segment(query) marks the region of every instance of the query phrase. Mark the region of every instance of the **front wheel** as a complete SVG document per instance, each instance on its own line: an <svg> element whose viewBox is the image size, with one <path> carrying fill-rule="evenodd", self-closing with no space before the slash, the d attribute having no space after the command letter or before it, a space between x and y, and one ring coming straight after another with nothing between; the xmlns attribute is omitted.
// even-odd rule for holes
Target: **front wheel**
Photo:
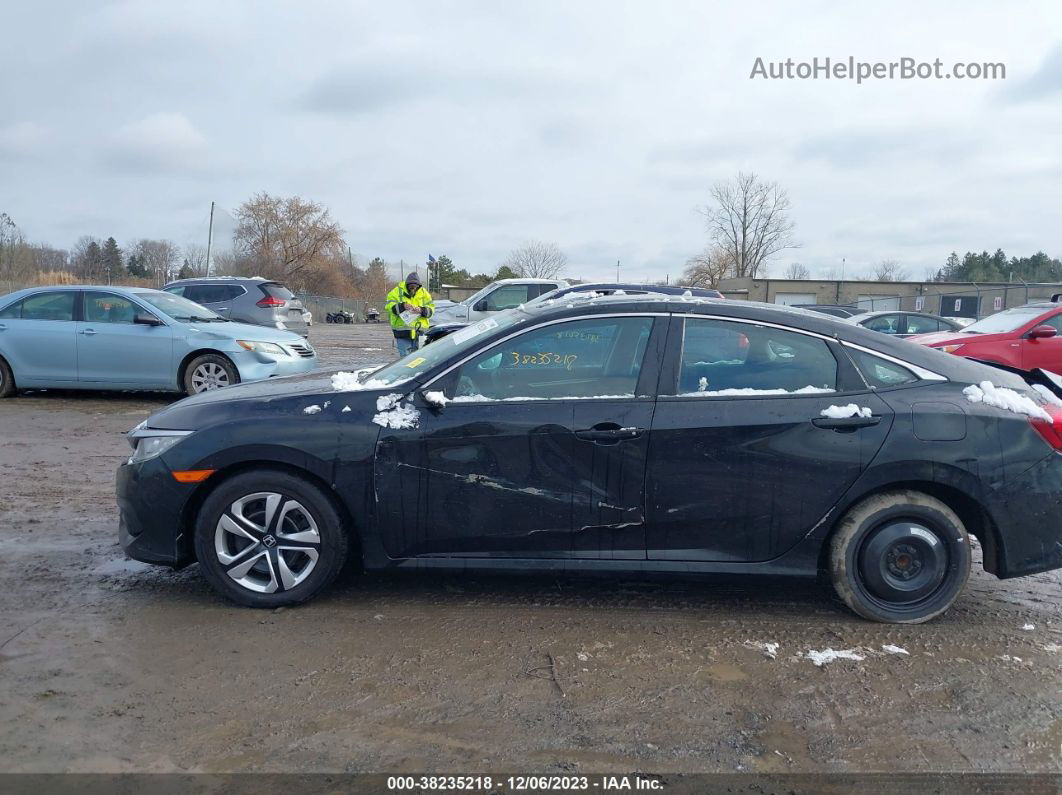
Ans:
<svg viewBox="0 0 1062 795"><path fill-rule="evenodd" d="M4 398L12 396L16 393L16 386L13 374L11 369L7 362L0 356L0 398Z"/></svg>
<svg viewBox="0 0 1062 795"><path fill-rule="evenodd" d="M186 394L191 395L239 383L239 374L235 367L230 360L223 356L215 354L204 354L191 361L185 369L182 380Z"/></svg>
<svg viewBox="0 0 1062 795"><path fill-rule="evenodd" d="M266 469L241 473L224 482L206 499L197 517L195 540L197 557L206 578L215 589L236 603L251 607L271 608L302 603L314 597L334 581L347 559L349 544L343 521L329 497L306 479L290 473Z"/></svg>
<svg viewBox="0 0 1062 795"><path fill-rule="evenodd" d="M856 505L845 515L830 541L830 577L837 594L851 609L864 618L885 623L921 623L941 614L950 607L967 582L971 565L970 543L965 527L957 515L940 500L918 491L899 490L875 495Z"/></svg>

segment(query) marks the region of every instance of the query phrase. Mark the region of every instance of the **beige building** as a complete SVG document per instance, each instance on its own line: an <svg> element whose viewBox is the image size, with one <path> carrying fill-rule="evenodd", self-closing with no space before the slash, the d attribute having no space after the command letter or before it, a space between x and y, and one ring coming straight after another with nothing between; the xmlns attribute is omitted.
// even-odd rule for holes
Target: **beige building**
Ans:
<svg viewBox="0 0 1062 795"><path fill-rule="evenodd" d="M1062 284L986 283L952 282L898 282L730 278L721 280L719 288L727 298L749 300L788 305L813 304L853 305L867 311L876 310L901 309L957 317L981 317L1035 300L1049 300L1053 295L1062 293Z"/></svg>

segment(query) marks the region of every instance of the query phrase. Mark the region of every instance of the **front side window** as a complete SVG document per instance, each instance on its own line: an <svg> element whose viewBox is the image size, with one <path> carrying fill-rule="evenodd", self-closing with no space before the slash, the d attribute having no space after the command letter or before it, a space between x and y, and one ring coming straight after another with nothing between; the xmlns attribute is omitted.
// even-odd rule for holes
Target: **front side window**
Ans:
<svg viewBox="0 0 1062 795"><path fill-rule="evenodd" d="M922 317L914 315L908 315L907 322L907 334L914 334L929 333L944 330L949 330L951 327L942 324L934 318Z"/></svg>
<svg viewBox="0 0 1062 795"><path fill-rule="evenodd" d="M133 323L137 310L137 306L127 299L112 293L100 292L85 292L84 297L84 318L85 322L102 323Z"/></svg>
<svg viewBox="0 0 1062 795"><path fill-rule="evenodd" d="M522 400L609 397L634 397L653 320L650 316L580 320L554 324L535 329L493 347L463 364L445 380L457 401Z"/></svg>
<svg viewBox="0 0 1062 795"><path fill-rule="evenodd" d="M22 301L17 301L0 310L0 319L16 319L21 317L22 305Z"/></svg>
<svg viewBox="0 0 1062 795"><path fill-rule="evenodd" d="M202 306L187 299L167 292L152 291L137 292L136 296L175 320L182 322L225 322L225 319Z"/></svg>
<svg viewBox="0 0 1062 795"><path fill-rule="evenodd" d="M680 395L708 397L771 394L829 392L836 391L838 374L837 362L825 341L803 334L767 326L710 319L686 319L677 391Z"/></svg>
<svg viewBox="0 0 1062 795"><path fill-rule="evenodd" d="M526 302L528 298L528 287L524 285L509 285L500 288L491 293L486 300L487 304L486 311L497 311L514 308Z"/></svg>
<svg viewBox="0 0 1062 795"><path fill-rule="evenodd" d="M25 298L22 302L21 318L25 320L45 320L68 321L73 320L73 314L75 293L71 291L41 293Z"/></svg>

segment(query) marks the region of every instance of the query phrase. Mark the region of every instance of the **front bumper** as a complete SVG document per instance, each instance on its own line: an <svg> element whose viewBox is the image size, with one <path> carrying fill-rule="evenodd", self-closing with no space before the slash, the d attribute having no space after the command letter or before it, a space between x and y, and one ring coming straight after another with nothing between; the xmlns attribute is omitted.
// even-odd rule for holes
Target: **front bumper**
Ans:
<svg viewBox="0 0 1062 795"><path fill-rule="evenodd" d="M191 484L180 484L174 479L170 470L159 457L133 464L125 463L119 467L116 478L116 495L120 513L119 526L119 541L128 556L142 562L172 566L179 568L194 561L193 528L183 526L182 518L184 510L196 487Z"/></svg>
<svg viewBox="0 0 1062 795"><path fill-rule="evenodd" d="M313 371L321 365L316 355L311 357L291 356L277 356L242 350L234 353L227 353L238 369L241 382L248 382L259 381L274 377L293 375Z"/></svg>

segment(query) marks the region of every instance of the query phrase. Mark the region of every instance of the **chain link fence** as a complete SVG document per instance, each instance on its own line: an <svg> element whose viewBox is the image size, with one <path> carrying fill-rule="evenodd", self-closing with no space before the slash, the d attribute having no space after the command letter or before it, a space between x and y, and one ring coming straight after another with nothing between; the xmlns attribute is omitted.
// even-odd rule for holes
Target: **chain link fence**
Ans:
<svg viewBox="0 0 1062 795"><path fill-rule="evenodd" d="M367 321L368 311L372 309L376 310L378 319L385 320L384 312L385 298L378 301L367 301L363 299L355 299L299 293L295 295L303 304L304 308L312 313L314 324L325 323L328 315L343 311L348 312L352 315L355 323L363 323Z"/></svg>

